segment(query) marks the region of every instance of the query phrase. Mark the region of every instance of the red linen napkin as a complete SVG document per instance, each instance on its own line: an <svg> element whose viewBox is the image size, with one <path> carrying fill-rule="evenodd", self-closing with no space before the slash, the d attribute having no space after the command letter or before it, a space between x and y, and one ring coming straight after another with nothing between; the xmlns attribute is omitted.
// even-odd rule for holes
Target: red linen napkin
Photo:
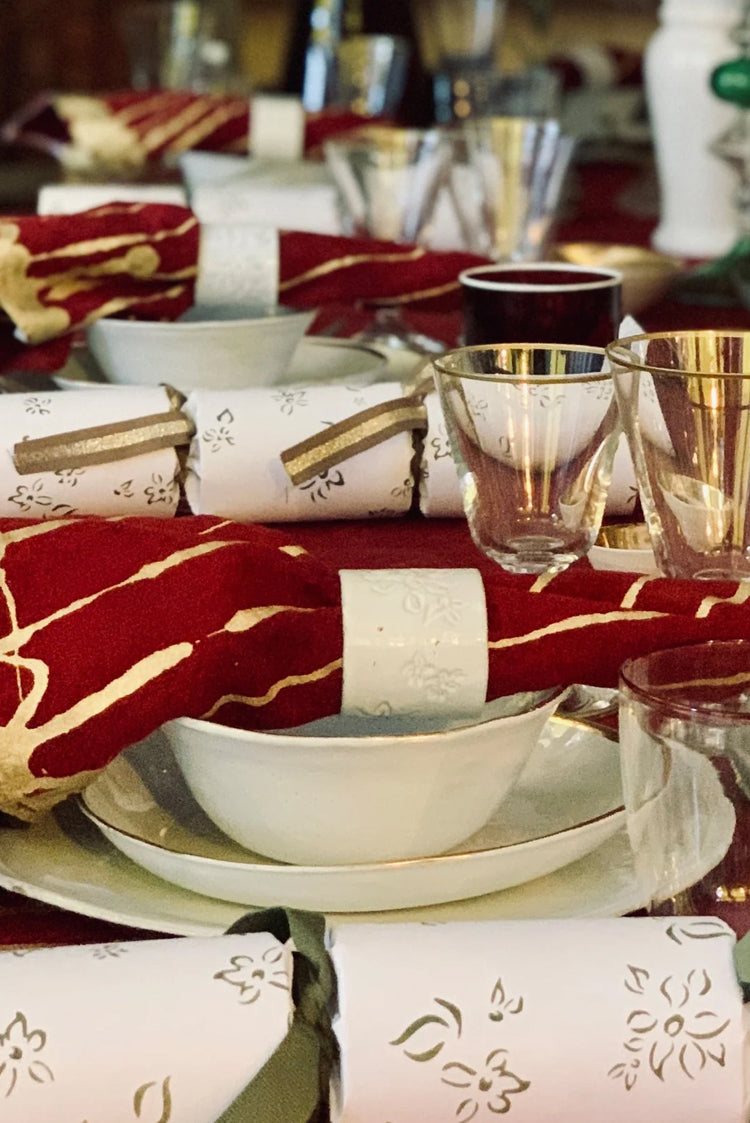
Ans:
<svg viewBox="0 0 750 1123"><path fill-rule="evenodd" d="M29 820L68 793L80 789L123 748L177 715L204 717L240 727L264 729L288 727L339 711L342 685L342 625L338 573L299 546L287 533L205 517L188 517L167 523L146 519L0 520L0 810ZM621 660L643 652L711 638L750 638L750 586L594 573L584 564L551 579L512 577L499 570L484 574L489 624L489 699L522 690L578 682L615 686Z"/></svg>
<svg viewBox="0 0 750 1123"><path fill-rule="evenodd" d="M147 319L174 319L192 303L199 255L200 227L190 209L166 204L112 203L72 215L19 216L0 219L0 306L10 319L0 337L0 369L56 370L61 366L74 333L100 316L125 315ZM460 305L458 273L481 258L460 252L436 253L412 246L299 232L280 232L280 301L297 307L310 308L341 301L351 308L361 303L394 302L429 312L456 311ZM23 352L17 338L19 331L28 343L40 346Z"/></svg>
<svg viewBox="0 0 750 1123"><path fill-rule="evenodd" d="M225 153L248 154L251 136L251 102L246 97L163 90L138 92L127 90L96 95L42 94L20 109L0 128L0 137L5 143L29 146L45 152L75 168L108 167L114 172L134 172L193 149ZM307 116L304 145L307 155L317 154L325 138L357 127L372 120L347 111L328 110Z"/></svg>

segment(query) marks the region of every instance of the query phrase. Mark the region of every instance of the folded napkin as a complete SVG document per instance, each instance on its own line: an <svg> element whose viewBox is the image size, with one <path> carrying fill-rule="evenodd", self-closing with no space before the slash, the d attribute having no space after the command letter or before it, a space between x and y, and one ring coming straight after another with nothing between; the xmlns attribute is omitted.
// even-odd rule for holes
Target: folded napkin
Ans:
<svg viewBox="0 0 750 1123"><path fill-rule="evenodd" d="M196 515L173 520L80 518L43 521L0 519L0 809L29 821L72 791L81 790L118 752L167 721L185 714L250 729L288 728L341 711L344 632L339 574L300 546L293 533ZM524 577L483 566L488 630L488 700L519 691L579 682L615 687L622 659L649 651L714 638L750 638L750 588L746 584L681 581L593 571L583 562L555 576ZM373 564L364 546L360 566Z"/></svg>
<svg viewBox="0 0 750 1123"><path fill-rule="evenodd" d="M251 101L246 97L164 90L139 92L127 90L95 95L58 94L40 95L21 108L0 128L0 137L5 143L31 146L58 159L65 168L77 174L98 171L136 174L148 165L173 160L183 151L194 150L246 154L251 146L252 128ZM327 137L362 125L363 117L349 112L329 111L307 116L304 137L305 152L316 153Z"/></svg>
<svg viewBox="0 0 750 1123"><path fill-rule="evenodd" d="M640 919L335 926L329 936L337 981L338 1009L333 1023L340 1049L340 1073L334 1084L331 1114L333 1123L380 1119L406 1123L416 1120L488 1120L500 1115L558 1123L599 1121L657 1123L669 1120L691 1123L714 1117L725 1123L739 1123L746 1118L745 1055L747 1030L733 961L734 933L714 918Z"/></svg>
<svg viewBox="0 0 750 1123"><path fill-rule="evenodd" d="M125 203L108 205L72 215L36 215L13 217L0 221L0 307L10 319L0 340L0 369L22 368L51 371L64 364L73 334L100 316L124 315L148 319L174 319L192 304L206 242L202 235L216 230L209 225L204 232L190 209L165 204ZM460 307L459 271L480 259L460 252L433 253L418 247L309 233L281 231L279 236L279 300L300 308L315 308L328 303L402 305L429 313L455 311ZM235 242L245 229L257 230L251 226L237 228ZM231 243L231 228L223 244Z"/></svg>

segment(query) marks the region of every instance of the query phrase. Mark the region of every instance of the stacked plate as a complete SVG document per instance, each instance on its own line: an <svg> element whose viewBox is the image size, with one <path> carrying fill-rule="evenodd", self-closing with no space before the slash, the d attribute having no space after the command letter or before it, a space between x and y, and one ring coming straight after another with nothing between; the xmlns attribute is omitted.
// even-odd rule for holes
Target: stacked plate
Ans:
<svg viewBox="0 0 750 1123"><path fill-rule="evenodd" d="M73 911L143 929L182 935L207 935L223 931L250 907L283 904L336 914L336 920L425 921L621 915L644 905L627 838L620 783L617 745L610 738L570 721L552 717L504 809L475 836L453 852L430 858L356 866L316 867L288 866L247 852L223 836L200 811L187 790L161 734L123 752L87 790L26 830L0 830L0 886ZM726 843L721 830L709 824L700 855L675 855L686 886L713 865ZM585 769L587 785L578 782Z"/></svg>

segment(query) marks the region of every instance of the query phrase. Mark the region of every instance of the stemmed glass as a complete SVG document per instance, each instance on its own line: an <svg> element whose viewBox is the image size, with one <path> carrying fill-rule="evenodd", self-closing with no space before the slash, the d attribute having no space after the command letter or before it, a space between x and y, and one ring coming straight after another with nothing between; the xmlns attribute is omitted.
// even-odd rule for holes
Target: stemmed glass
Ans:
<svg viewBox="0 0 750 1123"><path fill-rule="evenodd" d="M325 159L337 191L343 229L346 234L397 243L424 244L427 240L438 194L446 180L451 151L442 130L379 126L370 126L347 136L330 139L324 145ZM441 352L443 345L420 334L411 332L405 324L398 303L376 307L373 326L358 337L371 342L425 352Z"/></svg>

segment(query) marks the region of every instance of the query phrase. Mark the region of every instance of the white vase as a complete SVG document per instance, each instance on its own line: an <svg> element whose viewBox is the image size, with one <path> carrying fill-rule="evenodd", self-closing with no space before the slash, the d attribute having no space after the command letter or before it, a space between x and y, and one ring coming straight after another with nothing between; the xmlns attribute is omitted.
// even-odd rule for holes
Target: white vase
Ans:
<svg viewBox="0 0 750 1123"><path fill-rule="evenodd" d="M741 16L741 0L661 0L660 25L647 46L644 59L646 94L652 129L661 199L660 221L653 237L654 247L663 252L690 258L713 258L730 250L738 235L738 221L732 198L738 186L735 175L708 147L729 125L738 110L717 98L710 89L710 76L715 66L739 53L729 34Z"/></svg>

